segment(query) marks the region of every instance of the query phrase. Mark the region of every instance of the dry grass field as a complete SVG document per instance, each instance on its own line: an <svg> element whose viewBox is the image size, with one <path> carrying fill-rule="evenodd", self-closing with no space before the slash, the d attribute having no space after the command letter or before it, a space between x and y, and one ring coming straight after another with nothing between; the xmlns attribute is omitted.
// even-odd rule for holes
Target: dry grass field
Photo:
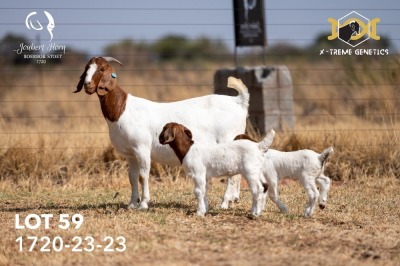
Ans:
<svg viewBox="0 0 400 266"><path fill-rule="evenodd" d="M290 209L290 214L284 215L269 201L265 212L254 221L246 216L250 208L250 194L244 182L240 201L227 211L218 209L225 187L224 178L214 179L209 195L210 211L203 219L194 215L196 205L191 180L187 180L180 169L154 165L151 174L151 202L149 211L127 210L131 189L127 176L127 165L111 148L105 123L96 95L72 94L85 63L79 61L73 66L44 66L41 72L34 66L17 68L2 66L1 71L7 74L0 96L0 234L0 265L80 265L84 264L113 265L139 264L150 265L394 265L400 265L400 130L398 114L400 103L400 61L392 56L388 59L354 63L343 60L324 62L297 61L288 65L293 77L296 119L296 128L277 133L273 146L282 150L313 149L318 151L334 145L335 153L325 172L333 179L326 209L316 211L312 219L302 217L306 201L305 192L297 182L285 181L280 186L280 196ZM211 93L214 70L222 66L209 63L187 64L176 64L137 66L129 65L117 69L121 87L137 96L160 101L171 101ZM65 243L72 243L75 236L90 236L103 247L89 252L90 243L83 241L80 252L73 252L70 247L60 251L40 252L40 241L29 253L30 241L25 239L22 253L16 240L21 236L46 236L53 239L60 235ZM23 218L30 214L54 214L49 229L16 229L16 214ZM58 215L80 213L84 218L81 228L58 229ZM117 237L122 236L126 239L126 250L122 252L115 250L121 246L115 241L112 246L113 252L104 252L105 236Z"/></svg>
<svg viewBox="0 0 400 266"><path fill-rule="evenodd" d="M126 210L130 194L128 179L122 171L110 184L102 186L95 184L95 180L87 181L80 179L63 186L55 186L51 180L44 180L32 189L28 181L22 182L17 186L4 182L1 189L8 192L1 194L1 246L0 265L79 265L86 264L109 265L143 264L148 265L259 265L398 265L400 260L399 205L400 201L398 180L387 178L376 179L366 182L335 182L331 190L328 207L324 211L317 210L313 218L307 219L302 217L306 198L303 189L295 182L280 186L282 198L292 210L288 215L280 215L277 208L270 203L264 213L256 221L246 218L251 202L250 193L245 187L242 191L242 200L233 208L223 212L218 208L225 185L216 179L208 198L211 206L209 214L202 218L195 216L195 200L192 192L193 186L190 181L181 180L174 182L169 179L152 182L152 203L149 211ZM53 238L61 235L65 243L70 243L75 236L92 236L99 244L107 236L113 237L124 236L126 240L126 251L106 253L101 250L73 253L70 248L59 252L42 253L37 246L32 252L27 252L31 242L24 243L24 252L19 252L16 240L19 236L46 236ZM30 213L55 215L80 213L85 217L81 229L60 230L54 221L50 229L15 230L15 213L23 217ZM84 241L81 248L90 247Z"/></svg>

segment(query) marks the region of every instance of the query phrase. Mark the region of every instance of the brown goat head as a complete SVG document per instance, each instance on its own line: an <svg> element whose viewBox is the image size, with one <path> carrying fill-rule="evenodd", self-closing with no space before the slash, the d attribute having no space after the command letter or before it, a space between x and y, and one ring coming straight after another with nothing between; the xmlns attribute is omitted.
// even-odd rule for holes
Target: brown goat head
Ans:
<svg viewBox="0 0 400 266"><path fill-rule="evenodd" d="M171 122L164 126L162 131L159 136L159 143L163 145L168 144L174 151L180 162L182 163L192 144L193 144L191 131L184 126L183 125Z"/></svg>
<svg viewBox="0 0 400 266"><path fill-rule="evenodd" d="M186 139L190 141L192 141L192 134L190 130L184 126L180 124L172 122L168 123L164 126L162 131L159 136L159 140L160 144L164 145L172 142L175 140L176 136L184 137Z"/></svg>
<svg viewBox="0 0 400 266"><path fill-rule="evenodd" d="M117 85L115 69L108 63L112 61L118 62L121 66L123 64L114 58L110 57L92 57L86 65L84 71L81 76L78 84L77 89L74 93L80 92L84 87L87 94L92 94L96 92L100 96L106 95L110 91L114 89Z"/></svg>

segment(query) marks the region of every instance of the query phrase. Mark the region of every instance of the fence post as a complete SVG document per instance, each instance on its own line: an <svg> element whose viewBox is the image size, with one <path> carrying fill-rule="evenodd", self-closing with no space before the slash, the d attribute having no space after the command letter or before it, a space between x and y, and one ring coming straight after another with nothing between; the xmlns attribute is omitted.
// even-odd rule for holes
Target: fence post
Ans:
<svg viewBox="0 0 400 266"><path fill-rule="evenodd" d="M217 70L214 76L214 93L226 95L235 95L235 91L226 87L228 77L233 76L242 80L244 84L248 87L250 94L249 120L253 127L261 134L265 134L268 130L272 129L281 131L286 128L292 129L294 126L293 95L292 81L289 69L285 66L280 65L276 66L269 66L241 67L230 69L221 69Z"/></svg>

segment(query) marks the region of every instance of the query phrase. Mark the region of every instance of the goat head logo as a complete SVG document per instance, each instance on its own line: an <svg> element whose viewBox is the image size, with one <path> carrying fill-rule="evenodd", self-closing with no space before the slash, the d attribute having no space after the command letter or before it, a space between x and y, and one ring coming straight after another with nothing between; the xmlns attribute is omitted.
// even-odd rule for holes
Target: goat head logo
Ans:
<svg viewBox="0 0 400 266"><path fill-rule="evenodd" d="M37 12L32 12L28 14L25 21L26 26L29 30L31 29L36 30L38 31L43 30L43 26L41 24L38 20L36 21L39 26L35 26L32 22L31 17L37 14ZM50 41L52 41L53 37L53 35L52 31L54 30L55 26L54 19L52 15L49 12L45 11L44 12L48 20L47 29L51 37Z"/></svg>
<svg viewBox="0 0 400 266"><path fill-rule="evenodd" d="M353 47L354 47L364 42L369 39L379 40L381 38L377 34L376 25L380 22L380 18L375 18L371 20L354 11L337 20L332 18L328 18L328 22L331 22L332 32L330 36L328 36L328 40L333 40L337 38ZM362 39L365 35L367 38Z"/></svg>

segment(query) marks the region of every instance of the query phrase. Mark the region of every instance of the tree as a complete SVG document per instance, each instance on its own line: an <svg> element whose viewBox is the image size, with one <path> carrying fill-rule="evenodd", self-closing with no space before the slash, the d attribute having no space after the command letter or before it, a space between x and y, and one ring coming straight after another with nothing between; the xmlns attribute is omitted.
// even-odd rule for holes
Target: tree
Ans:
<svg viewBox="0 0 400 266"><path fill-rule="evenodd" d="M159 40L153 45L153 49L160 59L161 60L184 59L184 60L201 59L205 59L210 60L221 57L221 55L225 55L229 53L227 47L220 41L214 41L206 37L201 37L194 40L190 40L185 37L181 35L167 35Z"/></svg>
<svg viewBox="0 0 400 266"><path fill-rule="evenodd" d="M15 51L19 49L21 44L26 44L28 40L24 37L19 35L16 35L11 33L7 33L0 42L1 65L2 64L10 64L8 63L17 64L26 64L30 63L30 59L25 59L24 54L28 54L32 54L32 51L27 51L22 54L17 54Z"/></svg>
<svg viewBox="0 0 400 266"><path fill-rule="evenodd" d="M154 54L151 50L151 46L143 42L141 43L137 43L131 39L125 39L119 42L109 45L104 49L106 54L113 57L118 58L124 58L123 63L127 65L131 63L138 64L148 63L154 58Z"/></svg>

